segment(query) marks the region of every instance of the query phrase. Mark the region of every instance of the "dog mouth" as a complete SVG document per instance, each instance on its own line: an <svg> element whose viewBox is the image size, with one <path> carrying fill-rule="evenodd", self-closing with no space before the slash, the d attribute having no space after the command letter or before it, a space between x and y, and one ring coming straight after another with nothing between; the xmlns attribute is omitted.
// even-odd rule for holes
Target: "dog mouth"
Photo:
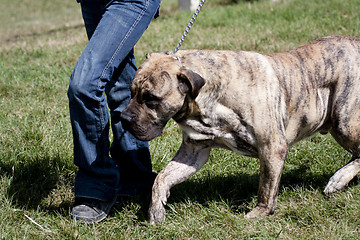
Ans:
<svg viewBox="0 0 360 240"><path fill-rule="evenodd" d="M125 128L125 130L129 131L133 136L139 140L144 141L150 141L154 139L159 136L161 136L163 132L163 130L162 128L158 128L144 127L130 126L132 127Z"/></svg>
<svg viewBox="0 0 360 240"><path fill-rule="evenodd" d="M123 128L127 131L131 133L133 136L139 140L144 141L149 141L163 134L163 127L158 125L142 123L136 120L131 116L125 112L123 112L120 116Z"/></svg>
<svg viewBox="0 0 360 240"><path fill-rule="evenodd" d="M150 126L146 126L146 127L135 125L133 125L126 129L126 130L130 132L133 136L139 140L144 141L150 141L159 136L162 135L163 131L162 128L155 128Z"/></svg>

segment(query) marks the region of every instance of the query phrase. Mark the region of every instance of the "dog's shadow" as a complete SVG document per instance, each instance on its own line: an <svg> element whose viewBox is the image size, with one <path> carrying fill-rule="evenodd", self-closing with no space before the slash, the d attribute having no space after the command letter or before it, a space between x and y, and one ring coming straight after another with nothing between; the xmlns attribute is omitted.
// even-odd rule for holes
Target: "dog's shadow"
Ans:
<svg viewBox="0 0 360 240"><path fill-rule="evenodd" d="M242 213L250 211L253 206L250 206L252 201L257 195L259 180L259 174L248 174L242 173L237 175L225 176L217 175L212 177L210 172L207 177L201 178L190 179L173 187L170 192L170 196L168 200L168 204L176 204L188 201L195 202L204 206L208 206L210 202L225 202L230 205L231 209L235 212ZM280 195L284 191L288 191L289 188L294 189L301 188L313 191L316 190L322 192L332 173L312 173L308 164L304 163L296 168L284 172L281 179L280 188ZM140 198L134 201L142 206L141 207L138 213L138 218L141 222L147 220L147 212L150 200L150 195L145 198ZM358 181L356 177L351 183L356 185Z"/></svg>
<svg viewBox="0 0 360 240"><path fill-rule="evenodd" d="M66 160L59 158L44 157L30 160L26 159L17 159L18 162L14 165L0 161L0 177L9 179L9 185L6 190L7 198L11 200L14 207L19 207L27 209L38 209L40 205L46 212L67 212L73 202L73 199L66 199L59 204L55 205L47 203L44 206L44 201L59 184L64 185L65 180L67 186L73 188L75 171L75 167L68 165ZM188 201L194 202L206 206L211 202L225 201L231 205L235 212L246 212L250 210L249 204L257 194L259 179L259 174L251 174L241 173L228 176L214 175L209 171L205 177L195 177L175 186L171 190L171 194L168 200L168 204L176 204ZM305 163L291 170L285 171L282 176L280 190L289 187L295 189L299 187L311 190L319 190L321 193L332 173L312 173L307 170L311 167ZM148 194L128 199L114 208L119 211L130 204L136 204L140 205L137 214L139 221L146 221L151 196ZM356 177L351 183L359 183Z"/></svg>

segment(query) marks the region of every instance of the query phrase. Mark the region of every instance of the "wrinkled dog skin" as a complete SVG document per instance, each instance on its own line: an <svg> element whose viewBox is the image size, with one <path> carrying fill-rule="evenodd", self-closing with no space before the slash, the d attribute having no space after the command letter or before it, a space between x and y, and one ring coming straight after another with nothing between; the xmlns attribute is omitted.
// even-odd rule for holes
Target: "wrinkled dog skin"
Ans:
<svg viewBox="0 0 360 240"><path fill-rule="evenodd" d="M159 223L165 220L165 205L172 186L184 181L194 174L207 162L211 148L219 147L231 150L247 156L260 158L260 176L257 206L245 216L249 218L264 216L274 213L281 175L288 149L294 143L317 132L325 133L330 132L339 144L353 155L351 161L335 173L330 179L324 191L327 194L342 190L360 170L360 39L347 37L327 37L315 41L291 51L269 55L265 55L253 52L235 51L191 50L178 51L175 55L180 61L168 53L150 53L137 72L131 86L132 98L129 104L122 114L123 124L140 140L150 140L160 135L167 121L172 118L179 124L183 132L183 142L172 161L158 174L153 187L149 215L151 223Z"/></svg>

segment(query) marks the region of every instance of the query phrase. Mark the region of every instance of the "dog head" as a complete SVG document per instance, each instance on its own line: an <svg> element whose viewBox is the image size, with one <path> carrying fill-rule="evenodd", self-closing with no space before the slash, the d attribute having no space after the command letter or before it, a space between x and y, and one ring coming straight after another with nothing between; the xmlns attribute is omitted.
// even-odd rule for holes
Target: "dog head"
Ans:
<svg viewBox="0 0 360 240"><path fill-rule="evenodd" d="M205 80L198 74L184 67L175 59L167 53L153 53L147 55L146 59L136 73L131 86L131 91L132 97L129 103L122 113L121 117L124 128L128 130L137 138L144 141L148 141L162 134L162 130L170 119L180 115L184 116L188 110L186 106L188 102L194 100L198 95L201 88L205 83Z"/></svg>

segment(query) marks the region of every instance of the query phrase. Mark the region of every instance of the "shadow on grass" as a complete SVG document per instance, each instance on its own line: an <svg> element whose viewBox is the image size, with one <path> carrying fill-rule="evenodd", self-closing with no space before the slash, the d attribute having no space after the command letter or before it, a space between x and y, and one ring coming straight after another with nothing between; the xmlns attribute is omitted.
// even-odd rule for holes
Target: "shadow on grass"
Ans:
<svg viewBox="0 0 360 240"><path fill-rule="evenodd" d="M69 175L75 171L63 161L60 157L52 158L45 157L30 160L26 159L19 159L13 168L13 165L0 162L0 176L8 176L12 179L7 192L8 197L13 200L13 204L21 207L33 209L42 208L48 212L66 212L72 203L70 200L66 200L57 205L49 203L44 204L43 201L48 197L50 193L60 185L73 186L73 177ZM188 180L171 188L171 195L169 199L169 203L180 203L189 200L200 204L206 206L211 202L225 201L232 205L235 212L246 212L250 210L249 204L257 195L257 191L259 180L259 174L252 174L240 173L227 176L216 175L212 177L210 172L208 177ZM332 173L320 173L316 174L309 171L310 167L305 163L290 171L287 171L283 174L281 182L281 187L302 188L322 191L326 184ZM130 204L137 204L141 206L137 214L139 221L146 221L151 195L147 194L128 199L120 199L120 204L114 207L119 211ZM356 178L353 182L358 182Z"/></svg>
<svg viewBox="0 0 360 240"><path fill-rule="evenodd" d="M170 192L170 196L168 200L169 204L185 202L189 200L192 202L196 202L204 206L208 206L212 202L217 202L224 201L230 204L234 212L242 213L250 211L253 206L249 206L257 195L259 179L259 174L247 174L241 173L237 175L225 176L210 176L207 178L196 179L196 180L191 179L184 182L173 187ZM332 174L333 173L312 173L309 171L310 167L305 163L297 168L286 172L282 176L280 190L280 194L289 189L295 189L300 188L308 190L318 190L322 192ZM137 215L140 222L141 221L147 221L147 213L151 197L149 193L149 196L136 198L130 202L141 205L141 207ZM357 182L356 178L351 182Z"/></svg>
<svg viewBox="0 0 360 240"><path fill-rule="evenodd" d="M48 157L43 158L29 159L17 159L15 164L0 162L0 176L8 176L11 181L6 193L9 199L12 199L12 203L13 205L30 209L44 208L50 211L56 211L57 209L66 208L68 209L71 203L64 201L58 207L53 207L51 203L45 203L43 202L50 194L53 190L58 188L59 185L66 183L66 185L70 185L73 181L70 175L70 170L66 169L67 167L63 160L59 157L52 158Z"/></svg>

